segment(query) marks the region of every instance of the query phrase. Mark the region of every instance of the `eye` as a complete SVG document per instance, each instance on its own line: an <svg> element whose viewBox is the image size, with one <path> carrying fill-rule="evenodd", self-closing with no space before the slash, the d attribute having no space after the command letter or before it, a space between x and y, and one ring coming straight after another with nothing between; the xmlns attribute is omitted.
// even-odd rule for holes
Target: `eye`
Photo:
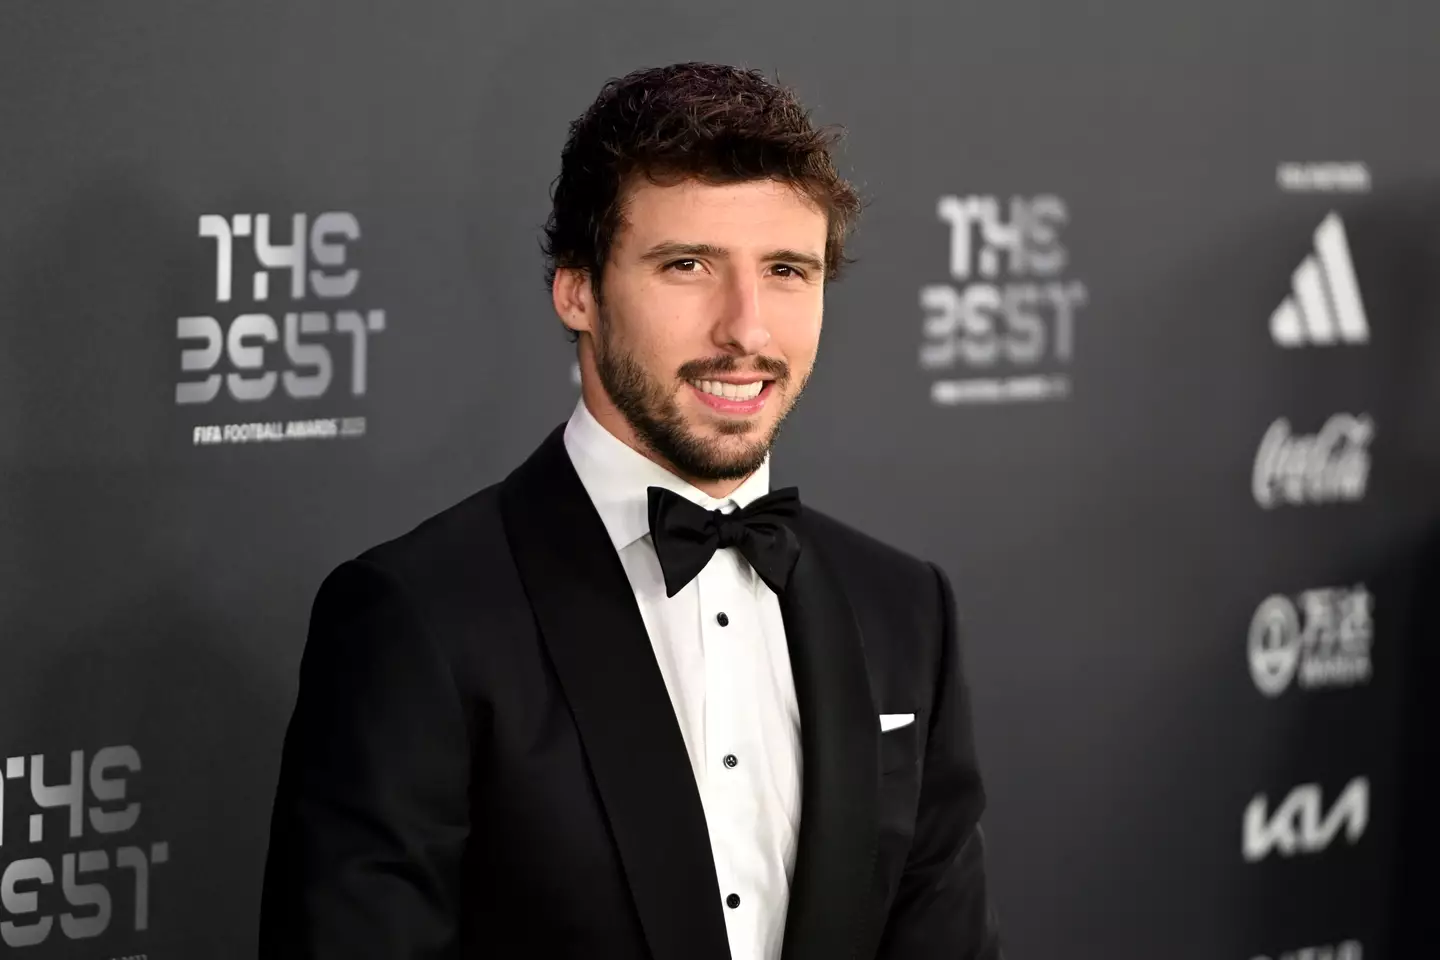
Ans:
<svg viewBox="0 0 1440 960"><path fill-rule="evenodd" d="M807 276L802 270L792 265L780 263L775 265L776 271L783 271L779 274L783 277L793 277L803 279Z"/></svg>
<svg viewBox="0 0 1440 960"><path fill-rule="evenodd" d="M696 269L690 269L690 267L698 268L700 262L693 258L686 258L670 262L666 265L666 269L677 269L677 272L688 273L696 272Z"/></svg>

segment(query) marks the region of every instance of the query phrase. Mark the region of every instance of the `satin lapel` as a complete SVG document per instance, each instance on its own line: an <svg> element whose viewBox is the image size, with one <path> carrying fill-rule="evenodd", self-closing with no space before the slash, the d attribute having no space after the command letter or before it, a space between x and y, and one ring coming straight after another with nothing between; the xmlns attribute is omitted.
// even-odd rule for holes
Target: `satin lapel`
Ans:
<svg viewBox="0 0 1440 960"><path fill-rule="evenodd" d="M704 813L679 727L628 579L604 527L567 455L560 427L505 482L500 496L507 538L545 644L570 707L623 864L626 877L654 960L728 960L728 941Z"/></svg>
<svg viewBox="0 0 1440 960"><path fill-rule="evenodd" d="M840 583L802 530L802 552L781 603L800 715L803 758L802 806L799 839L784 939L783 960L842 960L850 957L869 935L867 927L874 909L871 890L878 831L878 717L873 704L859 626Z"/></svg>

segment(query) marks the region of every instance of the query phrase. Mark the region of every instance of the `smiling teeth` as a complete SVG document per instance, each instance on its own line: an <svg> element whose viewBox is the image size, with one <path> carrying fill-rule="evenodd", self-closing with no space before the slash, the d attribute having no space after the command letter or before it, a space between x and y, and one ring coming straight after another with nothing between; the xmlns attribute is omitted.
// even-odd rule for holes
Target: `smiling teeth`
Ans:
<svg viewBox="0 0 1440 960"><path fill-rule="evenodd" d="M764 380L746 384L735 384L708 380L690 381L695 387L703 392L727 399L734 400L750 400L758 396L764 387Z"/></svg>

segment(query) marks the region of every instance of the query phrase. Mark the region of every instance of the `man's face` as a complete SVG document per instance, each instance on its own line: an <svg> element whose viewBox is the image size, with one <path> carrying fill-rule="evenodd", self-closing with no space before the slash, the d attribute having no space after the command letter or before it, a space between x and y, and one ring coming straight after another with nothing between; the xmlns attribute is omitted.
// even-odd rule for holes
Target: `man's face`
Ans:
<svg viewBox="0 0 1440 960"><path fill-rule="evenodd" d="M642 179L629 193L624 216L603 275L602 297L592 327L593 369L605 393L641 443L683 475L702 481L737 480L759 468L785 415L791 410L812 370L822 325L826 215L790 187L770 180L716 186L690 180L674 186L657 186Z"/></svg>

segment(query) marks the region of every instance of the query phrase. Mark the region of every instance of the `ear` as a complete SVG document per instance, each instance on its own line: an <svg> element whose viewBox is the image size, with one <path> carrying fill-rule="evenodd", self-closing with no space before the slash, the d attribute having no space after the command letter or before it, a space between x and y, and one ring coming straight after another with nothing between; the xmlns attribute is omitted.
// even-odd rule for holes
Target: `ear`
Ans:
<svg viewBox="0 0 1440 960"><path fill-rule="evenodd" d="M597 319L597 308L588 271L576 268L557 268L552 286L552 302L556 313L566 327L576 332L593 332Z"/></svg>

